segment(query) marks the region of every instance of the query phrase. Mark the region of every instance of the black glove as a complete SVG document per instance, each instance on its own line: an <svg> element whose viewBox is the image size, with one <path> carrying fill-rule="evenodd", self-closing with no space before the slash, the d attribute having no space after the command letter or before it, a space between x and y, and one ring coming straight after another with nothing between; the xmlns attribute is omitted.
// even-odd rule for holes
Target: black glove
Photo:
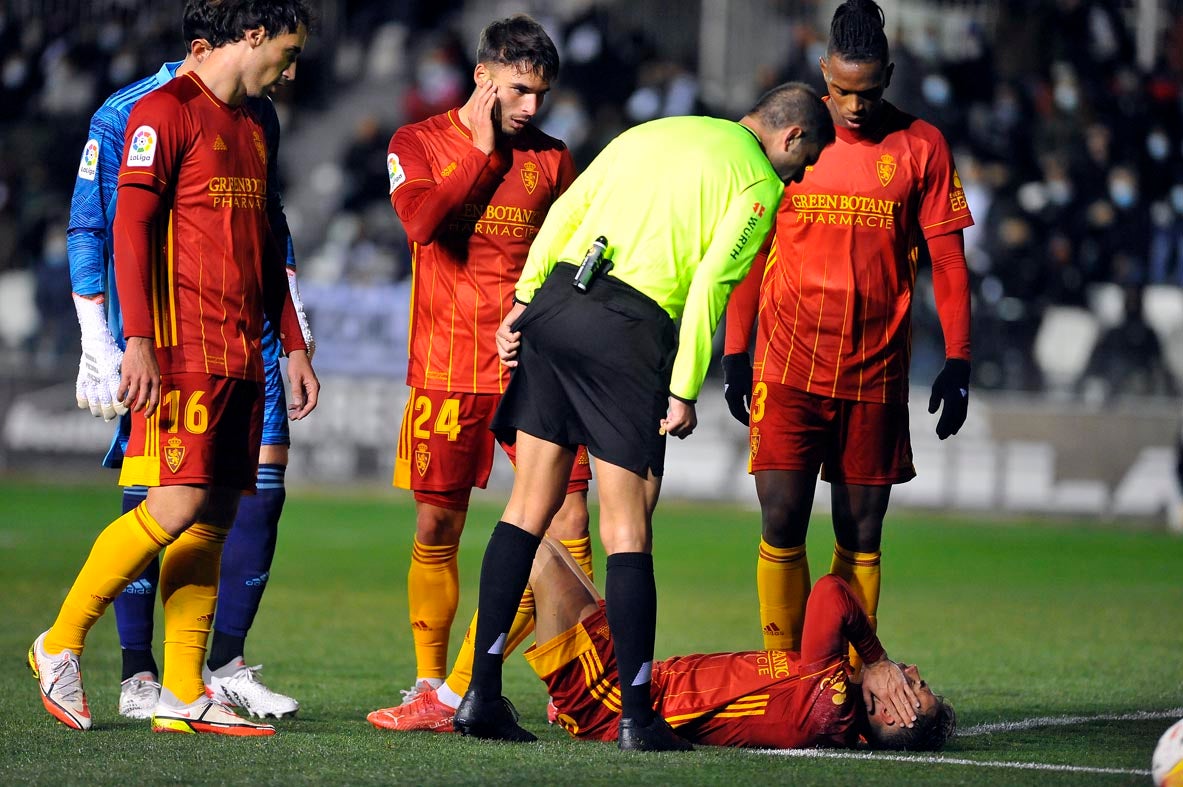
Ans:
<svg viewBox="0 0 1183 787"><path fill-rule="evenodd" d="M962 359L949 358L933 383L928 409L929 413L936 413L943 400L944 405L936 427L936 434L942 440L957 433L966 420L968 403L970 372L970 362Z"/></svg>
<svg viewBox="0 0 1183 787"><path fill-rule="evenodd" d="M724 355L721 361L724 377L724 398L733 417L745 426L749 426L749 418L753 373L749 355L745 352Z"/></svg>

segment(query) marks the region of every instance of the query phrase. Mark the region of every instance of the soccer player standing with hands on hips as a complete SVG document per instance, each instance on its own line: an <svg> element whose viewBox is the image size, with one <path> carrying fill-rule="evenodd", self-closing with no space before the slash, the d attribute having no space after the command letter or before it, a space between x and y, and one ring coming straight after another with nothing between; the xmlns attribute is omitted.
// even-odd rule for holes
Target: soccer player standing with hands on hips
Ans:
<svg viewBox="0 0 1183 787"><path fill-rule="evenodd" d="M575 180L574 161L565 145L531 125L559 71L559 54L543 27L525 14L491 22L481 34L473 77L476 87L465 105L399 129L390 140L387 161L391 202L409 237L413 276L407 384L411 387L398 440L394 486L414 491L416 524L408 576L408 602L418 673L412 689L402 691L403 705L373 711L367 718L377 727L404 730L407 710L421 717L420 704L445 721L468 686L471 667L471 636L467 637L445 684L450 629L459 601L457 554L473 487L485 487L493 463L494 439L488 424L509 380L509 370L499 364L494 333L512 305L513 290L530 246L554 200ZM591 572L586 496L591 470L585 452L566 467L566 498L553 532ZM526 594L512 635L516 645L533 625L532 597ZM511 461L515 459L512 446L502 442Z"/></svg>
<svg viewBox="0 0 1183 787"><path fill-rule="evenodd" d="M130 434L131 418L117 399L124 342L112 251L117 179L123 156L128 116L137 101L152 90L192 70L208 55L211 19L219 13L216 1L190 0L185 6L181 32L190 52L183 61L165 63L158 72L114 92L94 114L75 184L68 235L68 250L74 299L82 331L83 352L77 387L78 405L109 421L119 415L118 427L103 465L119 470ZM224 547L207 682L222 700L258 717L291 715L298 710L298 701L268 688L243 658L245 641L267 586L285 494L284 479L290 441L276 327L265 319L262 345L266 383L264 422L256 493L243 498ZM153 618L159 580L159 561L154 559L113 602L123 661L119 712L128 718L149 719L159 697L159 670L152 652ZM267 213L274 236L287 251L288 280L310 357L314 343L296 288L294 255L279 188L277 162L280 126L269 96L245 99L245 103L263 127L268 151ZM147 487L133 486L123 489L123 514L132 510L145 499Z"/></svg>
<svg viewBox="0 0 1183 787"><path fill-rule="evenodd" d="M310 14L302 0L228 0L211 17L209 55L194 70L142 97L129 115L114 228L114 257L126 344L117 399L132 412L132 425L119 483L149 486L146 500L103 530L70 590L52 627L37 638L28 654L46 710L72 729L90 729L92 720L81 679L80 658L88 632L112 601L167 546L159 575L165 622L165 660L160 697L152 715L152 731L250 736L275 734L274 727L246 721L206 694L201 669L215 604L221 551L243 491L254 491L264 402L261 344L264 313L279 329L293 394L288 417L300 420L314 409L319 391L284 273L284 252L275 241L267 220L268 153L263 128L243 104L246 96L261 97L282 80L295 79L296 61L306 40Z"/></svg>
<svg viewBox="0 0 1183 787"><path fill-rule="evenodd" d="M871 0L847 0L834 13L826 56L820 62L838 139L800 183L785 190L765 264L756 264L728 307L724 366L726 399L733 416L750 427L750 464L763 514L757 576L765 648L798 649L810 585L805 543L819 468L831 487L835 550L830 570L848 581L874 624L879 599L881 534L892 485L914 478L907 409L912 299L919 242L927 241L947 360L932 387L929 412L944 406L935 430L942 440L958 431L966 417L970 371L970 300L962 230L973 223L946 140L934 126L900 111L882 97L893 72L881 9ZM758 327L754 363L747 354L758 301Z"/></svg>
<svg viewBox="0 0 1183 787"><path fill-rule="evenodd" d="M709 363L712 336L732 288L743 278L771 225L785 182L795 181L833 139L833 124L820 99L807 86L790 84L770 90L740 122L706 117L665 118L629 129L608 145L550 211L533 245L516 289L516 303L496 333L500 357L515 370L492 425L499 437L517 439L517 472L508 505L489 542L482 565L473 680L453 719L457 731L480 738L529 742L535 736L517 725L515 712L502 694L501 654L540 539L560 505L576 446L584 444L596 460L602 540L607 554L606 604L621 680L620 748L635 750L682 750L689 748L652 709L649 688L657 609L651 550L651 522L663 472L666 433L683 439L696 428L695 402Z"/></svg>

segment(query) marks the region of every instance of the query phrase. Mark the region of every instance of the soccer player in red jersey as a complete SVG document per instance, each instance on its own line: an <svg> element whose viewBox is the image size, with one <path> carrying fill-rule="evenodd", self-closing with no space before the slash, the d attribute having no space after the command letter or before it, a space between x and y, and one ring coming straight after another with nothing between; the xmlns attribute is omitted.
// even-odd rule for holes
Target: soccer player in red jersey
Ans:
<svg viewBox="0 0 1183 787"><path fill-rule="evenodd" d="M801 648L677 656L653 662L651 687L652 707L686 740L709 745L776 748L853 747L863 737L872 748L938 750L953 733L956 718L951 706L929 688L915 667L890 660L847 582L832 574L819 580L809 599ZM576 738L607 741L616 740L621 695L613 648L603 605L595 589L552 539L544 539L535 559L530 582L535 588L538 642L525 652L526 658L548 686L558 711L557 722ZM867 660L859 683L853 681L847 655L848 642Z"/></svg>
<svg viewBox="0 0 1183 787"><path fill-rule="evenodd" d="M221 550L243 492L253 492L261 438L263 397L262 328L264 313L279 327L293 395L288 417L301 419L314 409L319 389L287 285L283 252L274 241L267 219L267 150L261 125L243 105L246 96L261 96L282 79L295 79L295 62L306 41L310 12L301 0L252 0L224 5L211 27L211 52L197 68L140 99L129 117L114 228L116 275L127 342L118 397L134 416L119 484L149 486L147 500L109 525L97 539L51 628L36 639L28 655L47 711L73 729L89 729L92 723L78 665L87 633L119 592L167 545L159 577L165 620L165 660L160 699L152 716L153 731L251 736L275 734L274 726L251 723L206 696L201 668L215 605Z"/></svg>
<svg viewBox="0 0 1183 787"><path fill-rule="evenodd" d="M827 52L820 62L838 138L799 183L786 187L764 265L759 259L729 303L724 361L725 393L732 415L750 428L750 464L762 510L762 537L756 571L765 647L783 649L799 647L810 582L804 546L819 468L830 485L836 546L830 570L847 580L875 625L880 585L881 534L892 485L914 478L907 408L912 303L919 243L927 242L947 361L933 385L929 412L944 406L935 430L942 440L957 432L966 418L970 372L970 300L962 230L974 223L946 140L935 127L896 108L882 98L893 73L881 8L872 0L847 0L834 13ZM754 317L758 322L754 360L747 355Z"/></svg>
<svg viewBox="0 0 1183 787"><path fill-rule="evenodd" d="M449 633L458 603L457 554L472 488L486 486L493 460L494 439L488 425L508 381L509 370L498 363L495 330L512 306L514 289L532 241L552 203L573 181L576 169L567 147L531 124L560 68L557 50L541 25L521 15L492 22L481 34L474 74L475 89L465 105L399 129L389 143L387 162L391 201L409 239L413 276L407 383L411 388L399 437L393 485L414 491L417 515L408 580L409 611L417 664L416 684L402 695L410 703L420 692L438 688L453 708L468 686L471 660L469 638L444 686ZM573 466L567 501L552 530L591 569L586 493L591 466L582 450ZM515 637L524 637L532 620L530 596L525 596Z"/></svg>

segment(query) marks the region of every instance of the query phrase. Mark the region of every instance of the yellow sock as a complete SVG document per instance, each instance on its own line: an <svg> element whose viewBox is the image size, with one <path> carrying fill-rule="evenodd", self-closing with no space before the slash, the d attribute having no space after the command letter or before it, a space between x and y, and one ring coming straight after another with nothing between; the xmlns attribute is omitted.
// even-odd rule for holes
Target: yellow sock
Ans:
<svg viewBox="0 0 1183 787"><path fill-rule="evenodd" d="M773 547L761 538L756 572L761 624L765 649L799 650L807 601L811 584L805 545L787 548Z"/></svg>
<svg viewBox="0 0 1183 787"><path fill-rule="evenodd" d="M45 653L55 655L68 648L81 656L86 634L120 592L139 575L153 558L173 540L148 513L145 502L109 524L97 538L88 557L74 582L44 642Z"/></svg>
<svg viewBox="0 0 1183 787"><path fill-rule="evenodd" d="M474 613L473 619L466 630L460 649L445 682L450 689L462 697L471 683L474 652L474 639L478 613ZM508 635L503 658L507 658L529 635L534 630L534 598L532 589L527 585ZM589 535L581 538L561 541L590 580L593 572L591 541Z"/></svg>
<svg viewBox="0 0 1183 787"><path fill-rule="evenodd" d="M561 544L565 547L588 578L594 581L593 558L590 535L577 539L560 540Z"/></svg>
<svg viewBox="0 0 1183 787"><path fill-rule="evenodd" d="M466 692L471 682L474 656L474 642L479 610L473 617L466 631L452 668L445 681L449 689L461 696ZM506 646L503 653L503 662L527 638L534 628L534 597L532 589L528 586L525 590L507 636Z"/></svg>
<svg viewBox="0 0 1183 787"><path fill-rule="evenodd" d="M408 574L408 602L417 666L417 678L441 678L446 674L449 634L459 600L459 584L457 558L459 544L436 546L425 545L414 539L410 567Z"/></svg>
<svg viewBox="0 0 1183 787"><path fill-rule="evenodd" d="M179 536L165 552L160 571L159 591L164 611L164 664L162 684L183 704L191 703L204 693L202 666L205 659L207 641L215 612L222 549L228 530L201 523L195 523Z"/></svg>
<svg viewBox="0 0 1183 787"><path fill-rule="evenodd" d="M869 618L873 630L877 628L877 608L879 600L881 579L880 563L881 559L881 551L869 552L853 552L835 544L835 548L830 571L847 581L856 597L862 604ZM852 646L850 652L850 663L856 674L861 670L862 661Z"/></svg>

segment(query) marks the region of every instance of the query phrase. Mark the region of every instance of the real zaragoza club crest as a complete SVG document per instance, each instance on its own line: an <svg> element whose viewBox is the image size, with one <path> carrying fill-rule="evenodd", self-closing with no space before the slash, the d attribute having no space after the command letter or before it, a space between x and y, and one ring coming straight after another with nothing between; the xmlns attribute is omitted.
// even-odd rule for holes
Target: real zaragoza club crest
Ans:
<svg viewBox="0 0 1183 787"><path fill-rule="evenodd" d="M429 466L431 455L426 444L420 443L416 448L414 456L416 468L422 478L425 474Z"/></svg>
<svg viewBox="0 0 1183 787"><path fill-rule="evenodd" d="M186 449L182 443L181 439L177 437L173 437L168 440L167 446L164 451L164 457L167 465L174 474L178 471L184 459Z"/></svg>
<svg viewBox="0 0 1183 787"><path fill-rule="evenodd" d="M528 161L522 165L521 174L522 181L528 194L532 194L537 187L539 175L536 164Z"/></svg>
<svg viewBox="0 0 1183 787"><path fill-rule="evenodd" d="M876 163L876 171L881 184L885 187L891 182L896 170L896 164L894 159L890 154L884 153Z"/></svg>

